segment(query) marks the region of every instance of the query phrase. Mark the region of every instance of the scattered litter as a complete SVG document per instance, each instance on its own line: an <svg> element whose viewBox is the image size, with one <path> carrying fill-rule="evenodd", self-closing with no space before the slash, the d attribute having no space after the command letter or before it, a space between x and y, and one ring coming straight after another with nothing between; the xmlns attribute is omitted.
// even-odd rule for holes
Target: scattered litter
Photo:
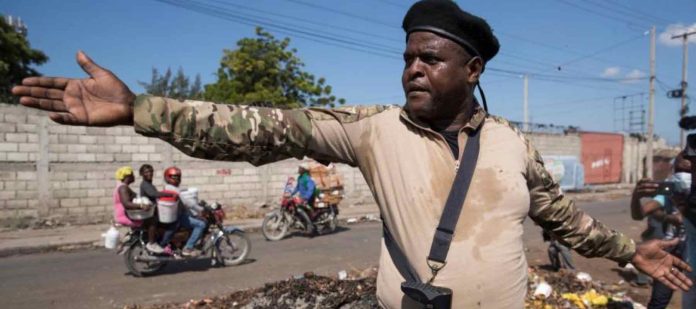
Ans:
<svg viewBox="0 0 696 309"><path fill-rule="evenodd" d="M582 272L576 272L564 269L557 272L552 272L537 268L528 268L528 292L525 304L525 309L541 309L564 308L584 309L613 308L639 308L631 298L626 296L626 289L619 284L605 284L599 281L593 281L589 274ZM549 286L548 290L545 285Z"/></svg>
<svg viewBox="0 0 696 309"><path fill-rule="evenodd" d="M338 280L346 280L348 276L347 272L344 270L342 270L338 272Z"/></svg>
<svg viewBox="0 0 696 309"><path fill-rule="evenodd" d="M576 276L577 280L581 281L582 282L590 282L592 281L592 277L587 273L583 272L578 272Z"/></svg>

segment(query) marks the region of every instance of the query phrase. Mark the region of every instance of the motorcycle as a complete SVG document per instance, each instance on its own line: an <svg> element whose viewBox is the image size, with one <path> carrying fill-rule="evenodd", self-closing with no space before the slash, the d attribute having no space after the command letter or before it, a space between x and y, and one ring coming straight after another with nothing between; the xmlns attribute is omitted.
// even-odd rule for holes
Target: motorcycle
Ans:
<svg viewBox="0 0 696 309"><path fill-rule="evenodd" d="M230 266L237 265L245 261L251 250L250 240L242 229L232 226L224 226L223 221L225 214L221 206L217 202L209 205L204 201L198 203L206 209L203 213L207 226L196 247L202 251L201 255L197 257L185 258L178 252L190 235L191 229L179 228L170 242L171 247L180 248L171 255L150 253L145 247L147 240L147 231L140 228L134 228L129 231L117 252L124 257L125 264L129 271L136 277L142 277L152 275L158 272L169 262L179 260L186 260L210 258L212 266ZM159 230L158 235L162 234L163 230Z"/></svg>
<svg viewBox="0 0 696 309"><path fill-rule="evenodd" d="M316 233L320 235L331 233L335 231L338 225L338 208L337 204L331 204L320 201L320 197L311 210L301 204L301 200L295 196L295 198L284 196L281 201L281 207L268 213L265 217L262 224L262 232L265 238L270 241L277 241L283 239L287 234L291 228L297 229L302 231L306 230L307 220L311 220L316 230Z"/></svg>

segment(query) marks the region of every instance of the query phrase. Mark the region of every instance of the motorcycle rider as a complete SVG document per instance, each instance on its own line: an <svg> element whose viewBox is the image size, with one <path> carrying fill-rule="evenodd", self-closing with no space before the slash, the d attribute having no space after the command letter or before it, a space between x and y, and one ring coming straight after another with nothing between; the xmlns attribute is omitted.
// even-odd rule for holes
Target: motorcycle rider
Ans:
<svg viewBox="0 0 696 309"><path fill-rule="evenodd" d="M173 196L170 193L158 191L152 182L154 173L153 167L149 164L144 164L139 168L139 173L142 177L142 181L140 187L140 195L147 198L151 201L152 205L156 205L159 198ZM177 226L176 222L167 224L158 222L159 226L164 226L166 229L160 243L155 243L151 246L154 250L158 247L163 250L164 253L171 254L171 248L167 248L170 239L176 231ZM154 218L158 218L157 214L157 210L155 207L155 213Z"/></svg>
<svg viewBox="0 0 696 309"><path fill-rule="evenodd" d="M194 246L201 236L207 226L206 222L202 217L204 208L198 205L182 205L181 200L179 203L179 215L177 221L178 225L193 230L182 251L182 256L195 257L200 256L200 251L195 249ZM165 190L172 191L179 193L183 190L179 187L181 182L182 173L180 169L174 166L167 168L164 172L164 179L166 183ZM168 242L172 238L161 240Z"/></svg>
<svg viewBox="0 0 696 309"><path fill-rule="evenodd" d="M122 225L135 228L142 227L148 231L148 243L145 245L147 250L154 253L162 253L163 249L156 243L156 220L155 216L145 220L132 220L127 215L126 210L138 210L136 209L148 210L153 205L139 204L135 204L131 201L137 196L128 186L135 181L133 170L130 166L125 166L118 169L114 175L118 183L113 193L114 209L114 218L116 222Z"/></svg>
<svg viewBox="0 0 696 309"><path fill-rule="evenodd" d="M297 185L291 194L293 196L299 193L298 197L296 197L297 213L305 223L305 233L310 236L314 234L315 228L310 216L307 212L308 210L311 214L313 202L312 204L315 193L316 185L315 183L309 174L309 166L307 163L303 163L298 166L298 172Z"/></svg>

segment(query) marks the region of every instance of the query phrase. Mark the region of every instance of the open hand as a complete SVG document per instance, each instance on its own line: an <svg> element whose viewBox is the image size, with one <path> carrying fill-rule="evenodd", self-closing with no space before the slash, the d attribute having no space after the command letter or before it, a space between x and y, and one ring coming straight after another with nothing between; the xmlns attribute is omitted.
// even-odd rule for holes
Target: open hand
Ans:
<svg viewBox="0 0 696 309"><path fill-rule="evenodd" d="M693 269L689 265L680 259L668 253L666 250L677 245L680 239L666 240L653 240L644 242L636 246L636 253L631 262L639 270L659 281L674 290L680 289L686 292L692 286L692 282L683 272L689 272Z"/></svg>
<svg viewBox="0 0 696 309"><path fill-rule="evenodd" d="M87 55L80 51L77 55L77 62L90 77L83 79L73 79L58 77L30 77L23 80L21 85L13 87L12 92L14 96L20 96L20 104L25 106L50 111L49 117L54 121L61 124L89 126L101 126L132 125L134 95L122 81L111 72L97 65Z"/></svg>

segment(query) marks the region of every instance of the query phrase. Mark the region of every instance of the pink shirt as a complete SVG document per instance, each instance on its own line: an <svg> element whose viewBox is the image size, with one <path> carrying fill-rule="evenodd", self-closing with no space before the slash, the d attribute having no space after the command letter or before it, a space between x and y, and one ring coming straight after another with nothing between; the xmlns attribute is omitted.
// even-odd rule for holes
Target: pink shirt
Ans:
<svg viewBox="0 0 696 309"><path fill-rule="evenodd" d="M126 184L119 182L113 192L114 210L114 219L116 223L126 226L131 227L138 227L142 224L142 220L132 220L127 216L125 207L121 201L119 191L120 187Z"/></svg>

